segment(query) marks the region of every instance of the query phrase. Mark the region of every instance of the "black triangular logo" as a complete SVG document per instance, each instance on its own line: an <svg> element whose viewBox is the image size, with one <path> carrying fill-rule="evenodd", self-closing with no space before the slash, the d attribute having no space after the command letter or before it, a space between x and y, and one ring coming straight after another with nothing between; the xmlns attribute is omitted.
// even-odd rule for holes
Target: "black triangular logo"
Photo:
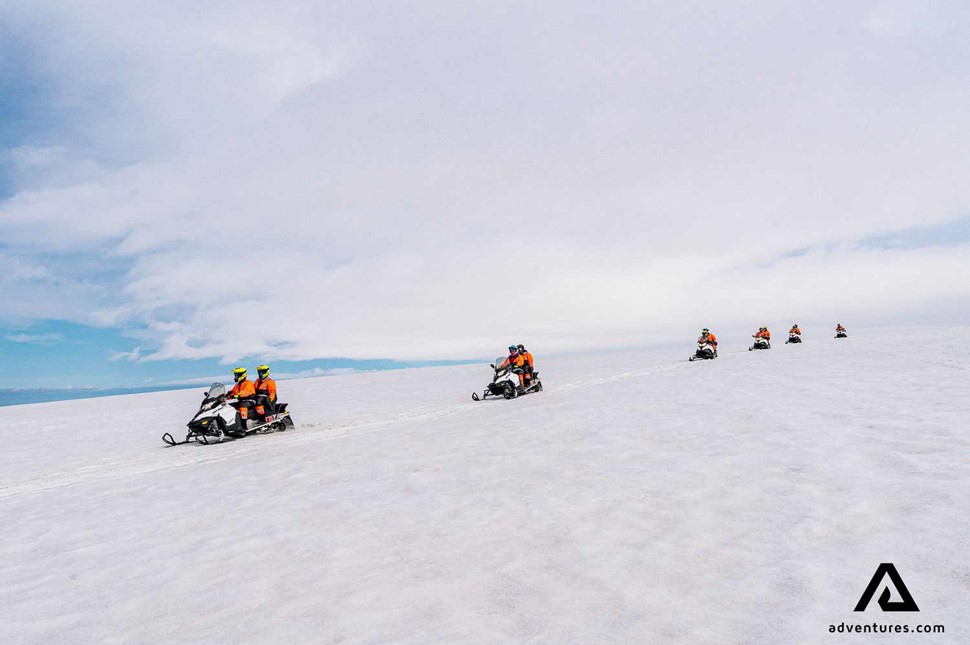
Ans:
<svg viewBox="0 0 970 645"><path fill-rule="evenodd" d="M920 611L901 577L892 563L881 563L872 578L854 610L858 612L865 611L879 585L887 573L901 600L899 601L890 601L891 594L888 585L878 599L878 603L881 609L886 612L911 611Z"/></svg>

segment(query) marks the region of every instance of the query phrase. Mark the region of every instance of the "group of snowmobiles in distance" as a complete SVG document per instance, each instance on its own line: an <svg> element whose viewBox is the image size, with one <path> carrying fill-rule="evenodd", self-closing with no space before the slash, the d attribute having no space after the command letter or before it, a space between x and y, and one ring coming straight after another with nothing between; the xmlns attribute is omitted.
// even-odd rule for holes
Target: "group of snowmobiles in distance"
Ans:
<svg viewBox="0 0 970 645"><path fill-rule="evenodd" d="M705 327L697 341L698 345L694 355L690 357L688 361L703 360L710 360L717 357L717 338ZM771 335L766 325L762 326L753 336L754 340L753 344L748 351L771 349ZM795 323L790 330L786 344L797 344L802 342L800 327ZM836 327L836 339L847 337L846 329L840 322Z"/></svg>
<svg viewBox="0 0 970 645"><path fill-rule="evenodd" d="M229 392L222 383L213 383L205 393L198 411L188 424L188 432L184 440L178 441L168 432L161 437L165 443L172 446L193 442L205 445L224 442L254 434L283 431L295 427L286 403L277 402L275 382L269 377L269 366L261 365L256 369L259 376L255 384L248 381L246 369L241 367L233 370L235 385ZM522 344L509 345L509 356L497 358L490 366L493 370L492 380L480 394L472 392L472 400L479 401L491 398L513 399L528 394L542 391L543 387L539 374L534 369L533 357ZM699 347L689 361L714 359L718 356L716 336L705 327L697 341ZM753 335L754 343L748 351L771 349L770 333L765 325ZM801 331L797 324L792 326L787 343L801 343ZM847 338L846 328L838 323L835 338Z"/></svg>

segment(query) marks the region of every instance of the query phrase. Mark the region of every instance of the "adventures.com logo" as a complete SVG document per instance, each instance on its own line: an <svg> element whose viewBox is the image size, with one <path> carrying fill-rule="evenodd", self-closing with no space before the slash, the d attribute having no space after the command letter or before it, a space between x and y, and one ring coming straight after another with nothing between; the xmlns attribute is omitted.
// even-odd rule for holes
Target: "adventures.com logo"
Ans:
<svg viewBox="0 0 970 645"><path fill-rule="evenodd" d="M854 609L855 612L865 612L869 606L877 591L888 578L888 582L876 602L882 612L920 612L919 607L893 563L880 563ZM830 624L828 631L832 633L899 633L940 634L945 632L945 626L938 625L881 624L877 622L870 624L857 624L851 625L844 622L838 625Z"/></svg>

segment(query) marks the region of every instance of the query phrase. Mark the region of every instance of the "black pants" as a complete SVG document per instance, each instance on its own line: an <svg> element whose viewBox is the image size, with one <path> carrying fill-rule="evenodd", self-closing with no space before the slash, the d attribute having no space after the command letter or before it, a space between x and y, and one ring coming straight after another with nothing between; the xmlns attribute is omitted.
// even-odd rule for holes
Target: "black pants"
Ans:
<svg viewBox="0 0 970 645"><path fill-rule="evenodd" d="M251 420L256 417L255 410L256 401L252 398L240 398L235 406L238 412L239 410L240 419L247 420Z"/></svg>
<svg viewBox="0 0 970 645"><path fill-rule="evenodd" d="M528 387L532 383L533 367L531 366L527 365L520 368L513 369L513 373L520 374L524 374L523 383L524 387Z"/></svg>
<svg viewBox="0 0 970 645"><path fill-rule="evenodd" d="M255 405L263 407L263 417L273 414L276 408L275 403L270 399L269 395L263 394L256 394Z"/></svg>

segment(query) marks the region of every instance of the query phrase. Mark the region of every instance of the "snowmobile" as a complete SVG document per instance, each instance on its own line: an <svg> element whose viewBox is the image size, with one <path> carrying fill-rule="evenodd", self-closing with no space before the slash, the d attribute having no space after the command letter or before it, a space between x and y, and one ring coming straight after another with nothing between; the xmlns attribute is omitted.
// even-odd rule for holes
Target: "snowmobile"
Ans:
<svg viewBox="0 0 970 645"><path fill-rule="evenodd" d="M522 371L518 368L513 368L508 365L502 366L506 360L505 356L496 359L494 363L490 365L494 371L492 382L486 387L480 398L477 392L472 392L472 400L477 401L500 397L507 399L513 399L519 396L542 391L543 387L538 372L533 372L531 379L525 389L519 386L517 375Z"/></svg>
<svg viewBox="0 0 970 645"><path fill-rule="evenodd" d="M847 338L847 333L844 331L837 331L835 338L837 339L840 338Z"/></svg>
<svg viewBox="0 0 970 645"><path fill-rule="evenodd" d="M762 337L755 337L755 340L753 346L749 348L749 351L756 350L763 350L770 349L770 343L768 338Z"/></svg>
<svg viewBox="0 0 970 645"><path fill-rule="evenodd" d="M796 334L790 334L788 339L785 344L788 344L801 343L802 341L800 336Z"/></svg>
<svg viewBox="0 0 970 645"><path fill-rule="evenodd" d="M238 407L247 403L228 398L225 385L214 382L205 393L199 410L187 425L188 432L184 441L176 441L170 433L165 433L162 438L165 443L172 446L185 444L193 441L205 445L227 441L255 434L265 434L270 432L283 431L295 427L286 404L277 402L265 416L242 420Z"/></svg>
<svg viewBox="0 0 970 645"><path fill-rule="evenodd" d="M689 358L689 361L713 359L717 357L717 349L711 342L698 342L698 347L694 355Z"/></svg>

